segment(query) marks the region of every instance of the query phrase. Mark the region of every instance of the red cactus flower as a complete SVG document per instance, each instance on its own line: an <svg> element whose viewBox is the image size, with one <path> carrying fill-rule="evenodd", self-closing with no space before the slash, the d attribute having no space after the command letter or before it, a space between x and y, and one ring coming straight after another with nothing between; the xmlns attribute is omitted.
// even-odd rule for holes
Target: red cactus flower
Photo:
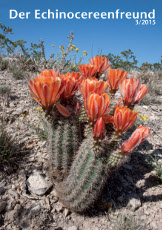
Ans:
<svg viewBox="0 0 162 230"><path fill-rule="evenodd" d="M114 94L118 89L119 87L119 83L123 81L125 78L126 80L126 78L128 74L129 73L123 70L117 69L111 69L111 67L107 73L108 87L109 85L110 91L110 92Z"/></svg>
<svg viewBox="0 0 162 230"><path fill-rule="evenodd" d="M103 139L105 136L106 131L105 124L105 123L102 117L100 117L96 122L93 129L93 135L95 139Z"/></svg>
<svg viewBox="0 0 162 230"><path fill-rule="evenodd" d="M87 64L82 64L84 65L79 65L79 68L78 66L80 73L81 71L82 79L94 77L97 71L97 70L96 66Z"/></svg>
<svg viewBox="0 0 162 230"><path fill-rule="evenodd" d="M133 111L132 111L129 109L119 105L117 105L114 112L114 126L115 130L118 134L122 133L130 128L135 122L137 118L137 113Z"/></svg>
<svg viewBox="0 0 162 230"><path fill-rule="evenodd" d="M140 79L130 78L131 79L126 79L121 82L119 87L120 87L121 92L123 96L123 101L124 105L130 107L128 106L134 105L135 101L135 99L139 90L141 85L141 81Z"/></svg>
<svg viewBox="0 0 162 230"><path fill-rule="evenodd" d="M63 92L61 93L60 98L63 99L68 99L76 93L78 89L78 85L80 76L80 73L74 73L76 72L69 73L69 72L65 75L61 75L60 77L62 81L62 85L66 87L65 88Z"/></svg>
<svg viewBox="0 0 162 230"><path fill-rule="evenodd" d="M96 121L100 117L108 115L109 110L110 110L108 106L109 106L110 102L110 97L105 93L100 95L95 93L93 93L88 97L87 102L86 109L85 107L88 117L89 121L92 122Z"/></svg>
<svg viewBox="0 0 162 230"><path fill-rule="evenodd" d="M51 111L54 105L54 103L62 115L63 114L64 116L68 116L70 115L68 111L61 105L58 102L57 104L58 99L59 101L60 95L64 90L65 87L61 87L61 80L60 78L55 76L55 77L48 75L46 75L47 71L45 72L43 72L37 77L29 82L28 86L31 92L31 95L33 98L35 100L42 106L43 110Z"/></svg>
<svg viewBox="0 0 162 230"><path fill-rule="evenodd" d="M144 84L142 84L135 98L135 104L136 104L145 96L148 91L148 87Z"/></svg>
<svg viewBox="0 0 162 230"><path fill-rule="evenodd" d="M100 56L96 56L93 58L89 59L91 65L92 65L96 66L97 69L97 73L99 76L105 72L110 66L111 65L108 59L108 58Z"/></svg>
<svg viewBox="0 0 162 230"><path fill-rule="evenodd" d="M143 126L139 126L133 133L129 139L129 140L123 143L121 147L121 152L123 155L127 155L132 152L133 152L134 148L141 144L150 134L151 133L149 129L148 128Z"/></svg>

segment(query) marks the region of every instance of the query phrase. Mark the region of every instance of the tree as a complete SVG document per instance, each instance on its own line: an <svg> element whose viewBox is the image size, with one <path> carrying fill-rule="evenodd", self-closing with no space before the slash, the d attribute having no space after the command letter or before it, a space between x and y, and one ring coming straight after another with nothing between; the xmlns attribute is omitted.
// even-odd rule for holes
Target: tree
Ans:
<svg viewBox="0 0 162 230"><path fill-rule="evenodd" d="M150 70L155 71L161 71L162 69L162 55L161 58L160 62L156 62L152 64L147 62L142 63L141 67L138 69L146 71Z"/></svg>
<svg viewBox="0 0 162 230"><path fill-rule="evenodd" d="M24 55L27 55L27 48L26 50L25 45L26 41L22 40L13 41L7 37L9 36L7 35L11 35L13 34L12 32L12 28L8 27L10 26L7 27L1 23L0 24L0 28L2 31L2 33L0 33L0 48L2 53L6 52L6 50L8 54L13 54L15 50L18 46L20 47Z"/></svg>
<svg viewBox="0 0 162 230"><path fill-rule="evenodd" d="M112 63L111 66L113 68L122 68L126 70L135 69L137 68L137 63L138 63L136 59L136 56L134 54L131 50L132 49L127 49L129 50L125 50L120 53L120 55L115 55L111 53L110 53L106 56L110 61Z"/></svg>

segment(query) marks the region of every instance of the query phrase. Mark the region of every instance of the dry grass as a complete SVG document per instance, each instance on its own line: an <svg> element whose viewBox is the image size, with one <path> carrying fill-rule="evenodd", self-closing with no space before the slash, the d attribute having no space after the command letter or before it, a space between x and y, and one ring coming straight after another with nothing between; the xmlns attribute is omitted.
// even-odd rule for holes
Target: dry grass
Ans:
<svg viewBox="0 0 162 230"><path fill-rule="evenodd" d="M0 163L7 162L9 162L12 158L14 154L16 149L17 149L16 146L16 142L14 138L10 135L9 134L6 130L5 124L3 122L0 126Z"/></svg>
<svg viewBox="0 0 162 230"><path fill-rule="evenodd" d="M116 224L114 228L116 230L144 230L147 229L143 226L142 226L140 221L136 220L134 216L131 215L121 214L118 217L117 222L116 220Z"/></svg>

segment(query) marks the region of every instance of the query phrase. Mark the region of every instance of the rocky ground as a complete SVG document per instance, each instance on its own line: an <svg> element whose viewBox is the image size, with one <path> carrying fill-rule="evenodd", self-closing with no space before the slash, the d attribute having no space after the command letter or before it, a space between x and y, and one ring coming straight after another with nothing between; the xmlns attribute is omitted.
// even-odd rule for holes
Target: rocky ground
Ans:
<svg viewBox="0 0 162 230"><path fill-rule="evenodd" d="M8 120L7 129L9 133L15 136L18 149L15 152L12 162L7 162L0 166L0 230L18 230L22 229L37 230L49 229L62 230L92 230L130 229L138 230L145 229L147 230L162 229L162 197L161 192L162 186L159 180L155 177L156 172L154 167L150 166L146 161L147 155L157 156L161 157L162 153L161 147L160 116L162 108L160 104L162 97L158 96L157 103L149 105L139 105L135 108L141 115L139 121L149 127L152 133L148 139L132 155L129 162L124 165L116 172L112 176L109 180L104 192L95 206L87 213L83 215L72 213L61 205L57 197L55 190L48 177L48 154L46 148L47 141L39 137L32 127L38 128L42 128L42 123L39 121L42 115L38 108L39 106L33 102L29 95L27 84L27 80L15 80L8 72L0 72L0 83L8 85L11 89L9 100L9 106L7 106L5 116Z"/></svg>

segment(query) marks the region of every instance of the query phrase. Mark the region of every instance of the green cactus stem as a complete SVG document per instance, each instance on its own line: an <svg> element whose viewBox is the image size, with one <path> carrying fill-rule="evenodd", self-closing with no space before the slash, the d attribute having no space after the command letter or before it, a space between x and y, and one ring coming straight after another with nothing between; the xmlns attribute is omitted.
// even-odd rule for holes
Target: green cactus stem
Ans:
<svg viewBox="0 0 162 230"><path fill-rule="evenodd" d="M78 149L80 141L81 141L81 136L82 136L79 122L73 117L69 118L65 118L60 121L54 121L49 124L49 144L50 160L49 158L50 166L50 175L52 180L59 181L63 180L67 175L74 158L74 156Z"/></svg>
<svg viewBox="0 0 162 230"><path fill-rule="evenodd" d="M107 150L107 146L108 140L104 140L99 142L97 142L93 139L92 135L89 135L89 138L85 139L80 147L75 159L72 165L68 176L63 182L58 184L56 188L59 197L64 206L71 210L78 212L82 212L89 208L97 199L108 178L113 170L118 166L120 166L121 161L125 158L117 153L113 152Z"/></svg>

